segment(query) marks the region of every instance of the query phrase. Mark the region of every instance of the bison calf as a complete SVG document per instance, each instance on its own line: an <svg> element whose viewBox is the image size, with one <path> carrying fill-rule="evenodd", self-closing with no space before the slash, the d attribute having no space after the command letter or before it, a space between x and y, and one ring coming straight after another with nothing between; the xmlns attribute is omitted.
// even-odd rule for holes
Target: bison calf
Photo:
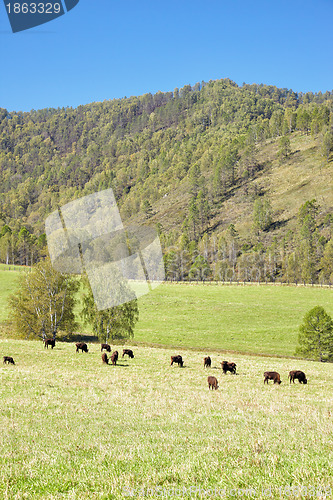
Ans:
<svg viewBox="0 0 333 500"><path fill-rule="evenodd" d="M8 356L4 356L3 359L3 363L6 364L11 364L15 365L15 363L12 357Z"/></svg>
<svg viewBox="0 0 333 500"><path fill-rule="evenodd" d="M299 383L307 384L307 381L305 373L299 370L293 370L295 371L290 371L289 375L290 383L293 382L294 384L294 380L297 379L298 379Z"/></svg>
<svg viewBox="0 0 333 500"><path fill-rule="evenodd" d="M103 363L108 364L108 360L109 361L106 353L103 353L102 356L102 361Z"/></svg>
<svg viewBox="0 0 333 500"><path fill-rule="evenodd" d="M123 352L122 357L124 357L124 355L128 355L132 360L134 357L133 351L129 349L123 349Z"/></svg>
<svg viewBox="0 0 333 500"><path fill-rule="evenodd" d="M178 355L174 356L171 356L171 361L170 365L173 365L173 363L177 363L179 367L180 366L183 367L183 363L182 356Z"/></svg>
<svg viewBox="0 0 333 500"><path fill-rule="evenodd" d="M101 344L101 353L104 349L108 352L111 352L111 346L108 344Z"/></svg>
<svg viewBox="0 0 333 500"><path fill-rule="evenodd" d="M236 374L236 365L234 362L230 362L224 361L222 363L221 361L221 366L224 373L225 374L229 371L234 374Z"/></svg>
<svg viewBox="0 0 333 500"><path fill-rule="evenodd" d="M51 346L52 350L54 348L55 344L55 340L53 339L45 339L44 342L44 348L47 348L48 350L48 346Z"/></svg>
<svg viewBox="0 0 333 500"><path fill-rule="evenodd" d="M116 363L118 359L118 351L114 351L112 354L110 360L111 358L112 365L116 365Z"/></svg>
<svg viewBox="0 0 333 500"><path fill-rule="evenodd" d="M80 348L82 352L84 352L88 353L88 348L86 343L82 342L80 343L76 343L76 352L79 352Z"/></svg>
<svg viewBox="0 0 333 500"><path fill-rule="evenodd" d="M211 359L208 355L208 357L205 357L204 360L204 368L209 367L211 367Z"/></svg>
<svg viewBox="0 0 333 500"><path fill-rule="evenodd" d="M266 382L268 385L268 380L273 380L274 382L274 384L281 384L280 374L277 372L271 371L273 372L264 372L264 383Z"/></svg>
<svg viewBox="0 0 333 500"><path fill-rule="evenodd" d="M213 390L213 389L217 390L219 386L218 387L218 382L216 378L217 377L211 376L210 375L207 379L208 383L208 387Z"/></svg>

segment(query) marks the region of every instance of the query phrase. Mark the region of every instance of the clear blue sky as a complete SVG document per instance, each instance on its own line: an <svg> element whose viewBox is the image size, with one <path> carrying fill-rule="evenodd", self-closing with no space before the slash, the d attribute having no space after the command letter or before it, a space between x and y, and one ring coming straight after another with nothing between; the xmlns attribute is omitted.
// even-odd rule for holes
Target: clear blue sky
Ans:
<svg viewBox="0 0 333 500"><path fill-rule="evenodd" d="M240 85L244 82L270 84L299 91L324 91L333 89L333 0L208 0L148 1L80 0L79 4L65 15L45 25L15 34L11 32L3 1L0 5L0 107L18 111L51 107L71 106L120 97L165 91L204 80L230 78Z"/></svg>

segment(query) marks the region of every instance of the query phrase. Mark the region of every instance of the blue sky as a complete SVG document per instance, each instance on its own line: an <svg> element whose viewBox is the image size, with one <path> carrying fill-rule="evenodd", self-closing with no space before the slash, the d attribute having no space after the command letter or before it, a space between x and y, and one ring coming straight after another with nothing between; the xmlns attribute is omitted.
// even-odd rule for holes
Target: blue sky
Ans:
<svg viewBox="0 0 333 500"><path fill-rule="evenodd" d="M183 0L163 2L142 1L80 0L79 4L65 15L45 25L15 34L11 32L3 1L0 5L0 51L1 61L0 84L0 107L18 111L50 107L75 106L95 101L169 90L204 80L230 78L240 85L244 82L269 84L298 91L324 91L333 89L333 0L280 0L275 2L271 0L207 0Z"/></svg>

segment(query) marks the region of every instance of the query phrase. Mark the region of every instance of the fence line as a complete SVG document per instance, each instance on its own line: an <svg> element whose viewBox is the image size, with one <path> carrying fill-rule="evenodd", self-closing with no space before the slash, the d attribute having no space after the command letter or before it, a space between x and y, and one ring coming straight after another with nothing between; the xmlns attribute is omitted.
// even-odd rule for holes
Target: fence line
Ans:
<svg viewBox="0 0 333 500"><path fill-rule="evenodd" d="M236 281L228 280L223 281L215 280L166 280L162 283L182 285L201 285L232 286L236 285L241 286L275 286L306 287L328 288L331 289L333 283L315 283L295 282L271 281L246 281L240 280ZM0 270L7 271L22 271L27 270L31 271L31 266L9 265L4 264L0 266ZM152 283L157 283L157 281L152 281Z"/></svg>
<svg viewBox="0 0 333 500"><path fill-rule="evenodd" d="M305 287L328 288L330 289L332 286L331 282L327 284L323 283L316 283L294 282L288 282L276 281L272 282L268 281L243 281L241 280L237 281L233 281L201 280L188 280L184 281L168 280L164 283L183 285L183 284L192 285L204 285L213 286L211 285L220 286L232 286L236 285L241 286L274 286Z"/></svg>
<svg viewBox="0 0 333 500"><path fill-rule="evenodd" d="M11 265L3 264L1 265L0 266L0 271L27 271L25 270L31 271L32 267L31 266Z"/></svg>

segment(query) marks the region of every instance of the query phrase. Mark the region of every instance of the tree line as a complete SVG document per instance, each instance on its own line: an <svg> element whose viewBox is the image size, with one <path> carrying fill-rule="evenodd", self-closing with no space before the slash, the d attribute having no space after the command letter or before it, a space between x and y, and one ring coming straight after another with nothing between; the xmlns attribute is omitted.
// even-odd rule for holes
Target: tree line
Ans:
<svg viewBox="0 0 333 500"><path fill-rule="evenodd" d="M40 259L45 257L47 253L46 244L46 237L45 233L40 234L38 237L24 225L19 229L15 229L4 223L0 231L0 261L8 265L32 266L41 260Z"/></svg>
<svg viewBox="0 0 333 500"><path fill-rule="evenodd" d="M252 230L248 242L242 241L233 223L223 232L219 235L206 233L199 240L191 239L183 232L178 238L176 244L166 250L164 254L164 260L167 279L173 281L191 280L250 281L267 281L272 282L279 280L288 283L333 283L333 242L332 238L333 222L333 213L324 213L315 199L308 201L300 207L297 217L296 231L289 231L279 242L276 236L269 245L264 245L263 234L268 231L273 222L272 211L269 201L256 198L253 208L253 219ZM161 242L168 240L168 235L161 234Z"/></svg>

